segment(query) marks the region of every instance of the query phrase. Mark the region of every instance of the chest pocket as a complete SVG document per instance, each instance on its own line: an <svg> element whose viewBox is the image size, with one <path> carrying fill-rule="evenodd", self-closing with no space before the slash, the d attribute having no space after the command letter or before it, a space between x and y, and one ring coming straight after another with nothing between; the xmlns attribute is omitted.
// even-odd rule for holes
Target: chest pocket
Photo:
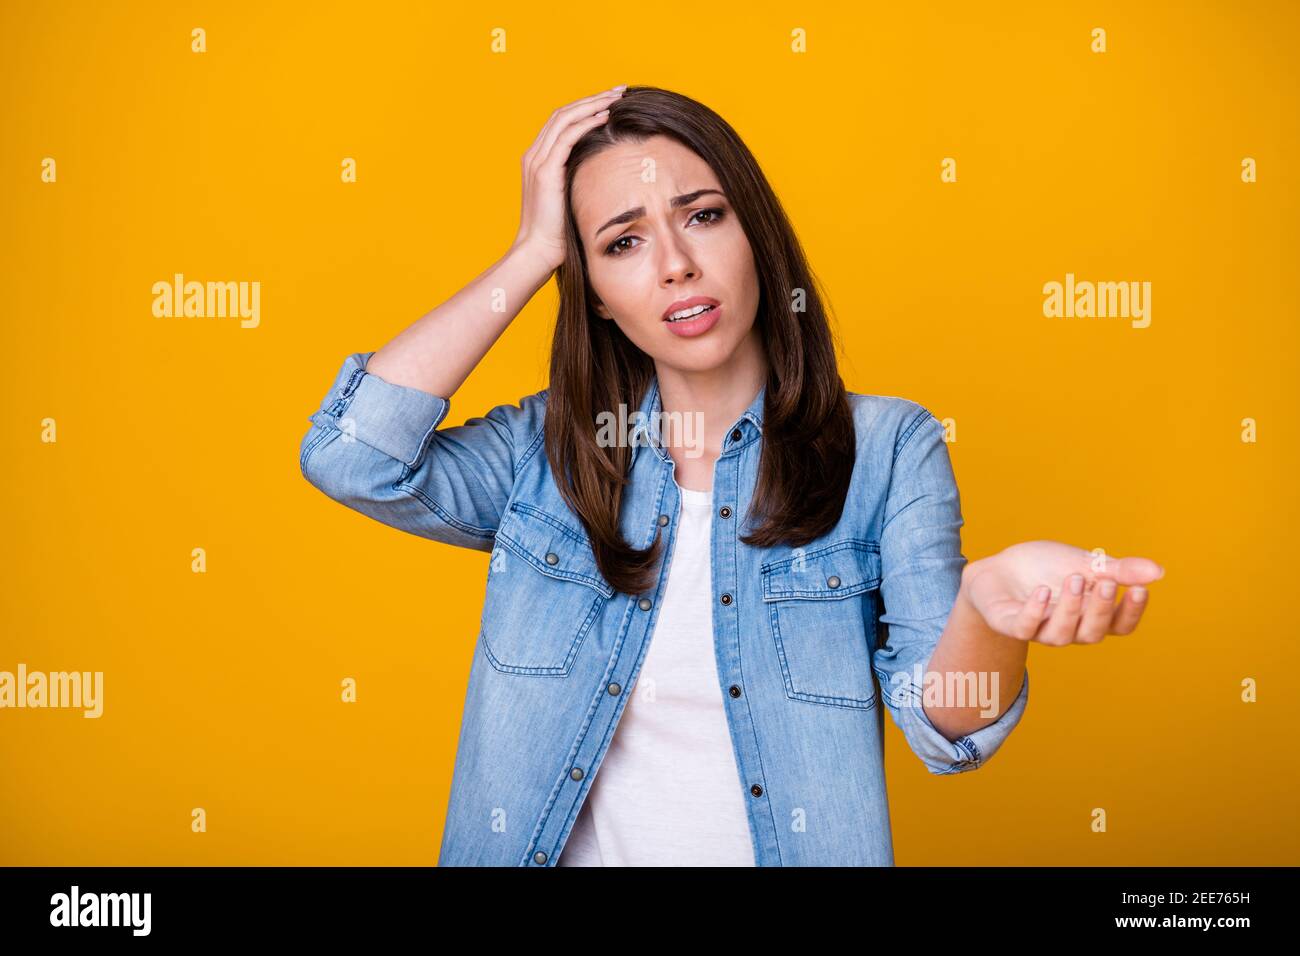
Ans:
<svg viewBox="0 0 1300 956"><path fill-rule="evenodd" d="M871 667L871 648L875 633L875 601L881 578L880 548L876 542L853 539L810 550L794 549L790 556L762 564L762 593L772 637L776 646L788 697L831 706L868 709L875 705L876 693Z"/></svg>
<svg viewBox="0 0 1300 956"><path fill-rule="evenodd" d="M583 641L614 592L599 573L588 539L569 523L525 502L511 502L496 534L496 543L491 556L482 623L482 638L490 663L500 671L541 676L567 676Z"/></svg>

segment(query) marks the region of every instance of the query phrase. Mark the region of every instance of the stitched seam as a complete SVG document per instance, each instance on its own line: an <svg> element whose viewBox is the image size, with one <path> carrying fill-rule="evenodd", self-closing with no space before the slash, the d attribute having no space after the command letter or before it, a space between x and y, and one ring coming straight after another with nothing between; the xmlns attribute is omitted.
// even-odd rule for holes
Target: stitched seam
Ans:
<svg viewBox="0 0 1300 956"><path fill-rule="evenodd" d="M486 624L480 628L485 652L494 668L503 672L531 676L564 676L569 673L580 647L590 632L605 601L598 594L593 600L580 626L573 636L564 661L558 665L539 665L510 664L497 656L491 649Z"/></svg>
<svg viewBox="0 0 1300 956"><path fill-rule="evenodd" d="M458 530L476 537L487 539L493 539L496 533L494 529L483 529L464 523L442 508L419 489L407 483L405 479L409 476L409 471L392 487L407 494L421 503L431 512L446 524Z"/></svg>
<svg viewBox="0 0 1300 956"><path fill-rule="evenodd" d="M748 703L749 685L745 676L743 652L743 641L737 640L737 667L740 677L740 685L743 689L741 701L749 715L748 720L761 779L767 779L762 757L764 750L759 738L758 722L754 720L752 709ZM780 831L776 818L771 795L766 802L770 824L773 830L772 842L776 849L778 865L783 865L780 840L777 835ZM733 510L731 520L736 521L738 527L741 519L737 512L740 500L740 479L741 467L739 462L734 470L734 486L732 490L732 497L737 506ZM740 533L732 534L733 550L732 558L734 567L740 567ZM761 833L752 833L756 862L760 857Z"/></svg>
<svg viewBox="0 0 1300 956"><path fill-rule="evenodd" d="M802 599L811 600L839 600L859 595L879 588L882 579L876 578L848 587L842 585L836 588L825 587L818 589L790 589L778 590L771 588L766 578L763 599L766 604L777 601Z"/></svg>
<svg viewBox="0 0 1300 956"><path fill-rule="evenodd" d="M429 427L420 439L412 456L410 459L403 461L403 464L413 468L426 451L426 447L434 433L436 432L440 418L446 416L435 416L435 420Z"/></svg>
<svg viewBox="0 0 1300 956"><path fill-rule="evenodd" d="M933 417L928 409L922 408L916 417L909 425L900 438L895 448L893 459L895 464L904 447L916 432L928 419Z"/></svg>
<svg viewBox="0 0 1300 956"><path fill-rule="evenodd" d="M597 590L607 598L613 596L613 589L599 583L592 577L575 572L554 568L537 559L523 544L498 530L495 536L497 541L521 557L540 572L554 578L581 584Z"/></svg>
<svg viewBox="0 0 1300 956"><path fill-rule="evenodd" d="M590 547L590 541L578 534L564 523L542 510L516 501L510 504L509 510L535 518L552 526L557 530L563 533L580 545Z"/></svg>
<svg viewBox="0 0 1300 956"><path fill-rule="evenodd" d="M769 615L780 659L782 671L788 698L830 706L838 706L856 710L870 710L875 704L874 698L868 699L822 695L796 690L793 683L793 678L789 670L777 611L778 605L772 602Z"/></svg>
<svg viewBox="0 0 1300 956"><path fill-rule="evenodd" d="M307 465L310 458L317 448L331 432L326 428L322 428L318 435L315 436L300 456L300 469L304 477L307 477Z"/></svg>
<svg viewBox="0 0 1300 956"><path fill-rule="evenodd" d="M880 553L880 546L878 542L868 539L850 539L845 541L823 547L811 552L807 552L802 555L803 560L807 560L817 558L851 548L855 550L878 554ZM798 555L774 561L762 563L760 570L764 572L783 569L798 560Z"/></svg>
<svg viewBox="0 0 1300 956"><path fill-rule="evenodd" d="M526 450L515 465L513 472L516 479L524 466L531 458L541 443L544 436L546 415L544 410L541 424L531 439ZM539 394L544 404L549 408L549 400L545 391Z"/></svg>
<svg viewBox="0 0 1300 956"><path fill-rule="evenodd" d="M360 381L365 375L369 374L365 368L360 367L353 370L348 381L341 392L341 397L349 399L359 386Z"/></svg>

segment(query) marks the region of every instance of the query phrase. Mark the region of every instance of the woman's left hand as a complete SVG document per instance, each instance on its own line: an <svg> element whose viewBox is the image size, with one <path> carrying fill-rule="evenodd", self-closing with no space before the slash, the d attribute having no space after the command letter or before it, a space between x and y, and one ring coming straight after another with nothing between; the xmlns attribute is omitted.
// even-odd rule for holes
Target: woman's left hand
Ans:
<svg viewBox="0 0 1300 956"><path fill-rule="evenodd" d="M1134 631L1149 600L1145 585L1164 576L1164 568L1152 560L1140 557L1113 558L1051 540L1018 543L995 555L969 563L963 571L962 587L969 601L994 631L1009 637L1051 645L1100 642L1108 634L1124 635ZM1117 585L1127 586L1123 598L1116 604Z"/></svg>

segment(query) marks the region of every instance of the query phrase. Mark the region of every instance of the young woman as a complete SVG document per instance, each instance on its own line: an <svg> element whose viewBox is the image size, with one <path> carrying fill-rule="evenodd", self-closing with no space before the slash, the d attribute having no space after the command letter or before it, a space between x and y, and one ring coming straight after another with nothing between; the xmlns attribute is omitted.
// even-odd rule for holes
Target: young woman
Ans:
<svg viewBox="0 0 1300 956"><path fill-rule="evenodd" d="M301 443L303 475L331 498L389 525L443 543L491 552L486 597L471 673L439 863L443 865L892 865L893 855L883 765L883 710L888 710L913 751L935 774L961 773L986 764L1022 717L1028 697L1027 644L1091 643L1135 629L1160 566L1144 558L1115 559L1051 541L1026 542L968 564L960 549L961 508L941 425L926 408L906 399L845 391L822 302L795 234L754 158L725 120L694 100L654 87L614 88L555 110L523 159L522 223L508 252L461 291L375 352L349 355ZM441 428L453 395L515 315L555 271L561 296L547 389L454 427Z"/></svg>

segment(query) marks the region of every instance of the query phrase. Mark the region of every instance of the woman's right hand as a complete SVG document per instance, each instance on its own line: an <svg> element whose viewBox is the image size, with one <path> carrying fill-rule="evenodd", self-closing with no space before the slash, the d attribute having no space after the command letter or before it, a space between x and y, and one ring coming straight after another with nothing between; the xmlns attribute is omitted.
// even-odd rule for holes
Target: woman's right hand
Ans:
<svg viewBox="0 0 1300 956"><path fill-rule="evenodd" d="M608 117L608 106L622 95L625 85L578 100L555 110L522 160L522 198L521 223L513 245L527 247L553 271L564 262L566 251L565 231L566 217L565 191L566 163L573 144L588 130L604 122Z"/></svg>

